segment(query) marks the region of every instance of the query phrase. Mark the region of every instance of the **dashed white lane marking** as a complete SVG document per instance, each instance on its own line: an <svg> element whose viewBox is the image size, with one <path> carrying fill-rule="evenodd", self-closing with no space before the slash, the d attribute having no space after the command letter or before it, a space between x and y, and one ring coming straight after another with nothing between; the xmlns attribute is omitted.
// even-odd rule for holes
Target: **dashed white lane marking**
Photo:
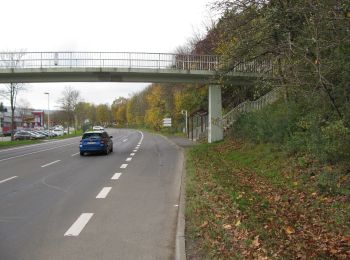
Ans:
<svg viewBox="0 0 350 260"><path fill-rule="evenodd" d="M133 159L130 157L125 160L127 161L131 161Z"/></svg>
<svg viewBox="0 0 350 260"><path fill-rule="evenodd" d="M78 155L79 153L80 152L70 155L73 156L71 157Z"/></svg>
<svg viewBox="0 0 350 260"><path fill-rule="evenodd" d="M94 214L95 213L82 213L80 216L74 223L67 231L64 235L65 236L78 236L83 229L89 221Z"/></svg>
<svg viewBox="0 0 350 260"><path fill-rule="evenodd" d="M0 182L1 183L3 183L16 178L19 176L14 176L9 178L8 178L1 181Z"/></svg>
<svg viewBox="0 0 350 260"><path fill-rule="evenodd" d="M102 198L106 198L108 194L112 188L113 187L104 187L96 197L98 199Z"/></svg>
<svg viewBox="0 0 350 260"><path fill-rule="evenodd" d="M136 154L134 153L130 153L130 156L134 156Z"/></svg>
<svg viewBox="0 0 350 260"><path fill-rule="evenodd" d="M110 179L115 180L119 179L122 173L118 172L119 173L115 173L112 177L112 178Z"/></svg>
<svg viewBox="0 0 350 260"><path fill-rule="evenodd" d="M128 164L123 164L119 167L123 169L127 168Z"/></svg>
<svg viewBox="0 0 350 260"><path fill-rule="evenodd" d="M134 152L134 153L138 151L136 149L132 151Z"/></svg>
<svg viewBox="0 0 350 260"><path fill-rule="evenodd" d="M41 166L43 168L56 163L60 162L62 160L57 160L52 162Z"/></svg>
<svg viewBox="0 0 350 260"><path fill-rule="evenodd" d="M125 139L121 142L127 142L128 140L129 139Z"/></svg>

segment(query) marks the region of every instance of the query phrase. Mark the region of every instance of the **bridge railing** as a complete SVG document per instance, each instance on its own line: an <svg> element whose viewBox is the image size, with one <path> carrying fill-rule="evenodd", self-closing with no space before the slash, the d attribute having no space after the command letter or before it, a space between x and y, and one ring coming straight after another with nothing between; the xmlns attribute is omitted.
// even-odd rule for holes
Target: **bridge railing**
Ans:
<svg viewBox="0 0 350 260"><path fill-rule="evenodd" d="M0 52L0 69L33 68L120 68L143 69L159 69L215 71L227 67L227 65L224 61L221 56L213 55L170 54L166 53L153 53L131 52ZM246 72L259 73L271 71L272 63L268 60L255 60L247 62L243 61L239 61L232 67L231 71L236 72Z"/></svg>
<svg viewBox="0 0 350 260"><path fill-rule="evenodd" d="M213 70L217 69L219 62L219 56L211 55L187 55L160 53L121 52L2 52L0 55L0 68L53 68L57 67L68 68L106 68L110 67L123 68L133 68L140 69L144 68L157 69L194 70Z"/></svg>

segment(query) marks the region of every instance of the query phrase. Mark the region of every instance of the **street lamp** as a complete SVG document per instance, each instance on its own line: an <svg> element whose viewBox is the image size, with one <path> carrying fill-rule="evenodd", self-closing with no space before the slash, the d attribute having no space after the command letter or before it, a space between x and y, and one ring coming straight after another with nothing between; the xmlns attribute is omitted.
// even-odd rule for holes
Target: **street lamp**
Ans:
<svg viewBox="0 0 350 260"><path fill-rule="evenodd" d="M188 121L187 114L187 110L183 110L182 109L181 114L185 115L185 132L187 136L188 134L188 124L187 119Z"/></svg>
<svg viewBox="0 0 350 260"><path fill-rule="evenodd" d="M49 117L50 119L50 112L49 101L49 97L50 93L48 92L43 93L47 95L48 95L48 115L47 126L48 132L50 130L49 125L50 121Z"/></svg>

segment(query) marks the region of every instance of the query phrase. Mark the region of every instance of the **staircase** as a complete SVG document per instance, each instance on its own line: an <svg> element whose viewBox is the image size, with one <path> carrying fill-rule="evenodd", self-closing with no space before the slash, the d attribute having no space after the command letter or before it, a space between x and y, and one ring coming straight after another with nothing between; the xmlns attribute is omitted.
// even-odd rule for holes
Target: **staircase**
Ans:
<svg viewBox="0 0 350 260"><path fill-rule="evenodd" d="M274 103L283 93L283 88L279 87L274 89L258 99L254 101L246 101L240 104L234 108L222 117L222 122L218 121L217 124L220 124L223 128L225 134L231 128L234 123L242 113L246 113L259 110L266 106L266 105ZM190 127L189 132L189 139L194 141L205 140L208 134L208 119L206 116L204 120L195 117L192 119L192 123L193 127Z"/></svg>
<svg viewBox="0 0 350 260"><path fill-rule="evenodd" d="M274 103L282 94L282 89L283 88L279 87L274 89L258 99L254 101L246 101L240 104L223 116L222 121L222 126L225 132L232 127L232 126L239 116L243 113L247 113L253 111L259 110L266 106L266 105Z"/></svg>

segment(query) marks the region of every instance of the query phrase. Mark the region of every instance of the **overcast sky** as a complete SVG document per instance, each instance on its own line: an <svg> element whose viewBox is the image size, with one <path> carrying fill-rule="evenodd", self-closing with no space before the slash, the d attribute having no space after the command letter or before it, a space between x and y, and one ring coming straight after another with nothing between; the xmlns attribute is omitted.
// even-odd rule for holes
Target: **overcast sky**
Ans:
<svg viewBox="0 0 350 260"><path fill-rule="evenodd" d="M204 25L210 18L210 4L215 0L135 0L131 1L125 0L45 0L3 0L1 4L1 13L0 18L1 30L0 51L13 51L17 50L34 51L93 51L138 52L161 52L165 53L172 52L179 46L184 44L195 33L204 29ZM28 90L19 94L18 99L19 104L24 100L30 103L34 109L47 109L48 101L44 92L50 92L50 109L57 109L59 99L65 86L71 86L75 89L80 91L82 100L96 104L105 103L112 103L114 99L120 96L128 97L134 93L139 91L149 84L141 83L44 83L36 84L32 83L27 85ZM0 101L7 105L8 101L0 97Z"/></svg>

